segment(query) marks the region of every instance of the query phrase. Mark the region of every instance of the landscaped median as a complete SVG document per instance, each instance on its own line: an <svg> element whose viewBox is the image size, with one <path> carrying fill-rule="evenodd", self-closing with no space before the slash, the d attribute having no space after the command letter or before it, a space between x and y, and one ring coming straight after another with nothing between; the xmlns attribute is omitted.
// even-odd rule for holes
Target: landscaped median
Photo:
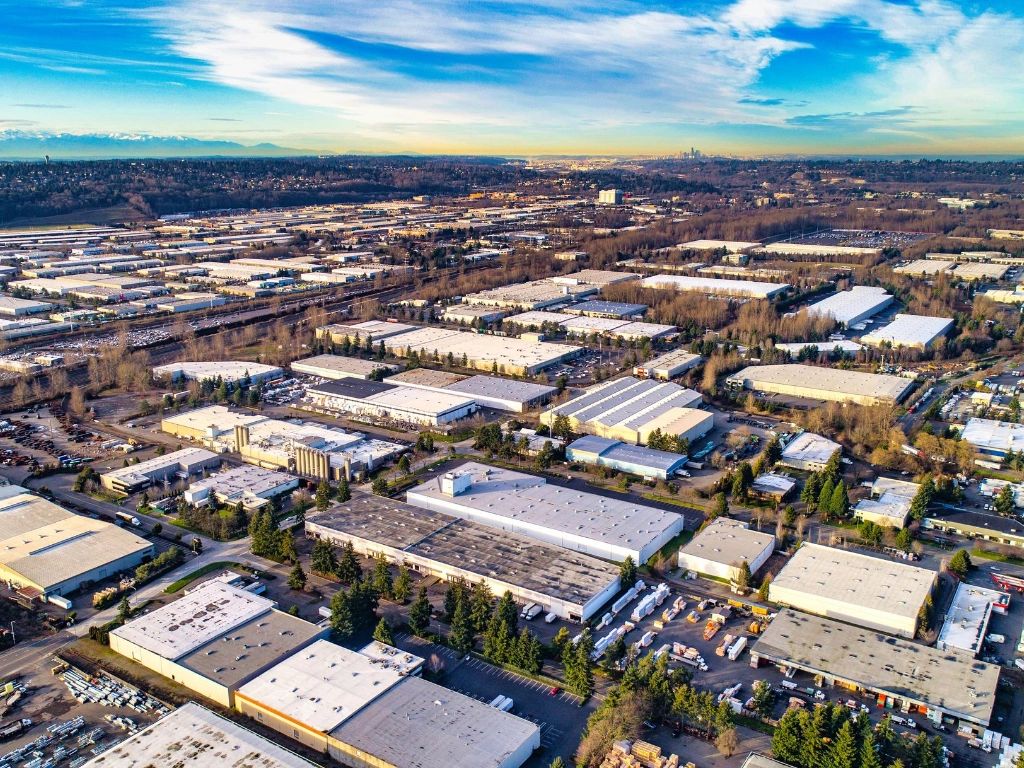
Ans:
<svg viewBox="0 0 1024 768"><path fill-rule="evenodd" d="M216 571L234 568L243 568L243 565L234 561L217 561L205 565L172 583L165 588L165 593L172 594L177 592L203 576Z"/></svg>

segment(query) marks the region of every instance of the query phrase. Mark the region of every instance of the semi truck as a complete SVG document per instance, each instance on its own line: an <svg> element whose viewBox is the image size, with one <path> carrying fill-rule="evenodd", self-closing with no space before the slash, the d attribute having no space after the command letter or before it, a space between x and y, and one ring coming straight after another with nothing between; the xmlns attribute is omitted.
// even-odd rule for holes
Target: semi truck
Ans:
<svg viewBox="0 0 1024 768"><path fill-rule="evenodd" d="M130 526L137 527L141 526L141 522L139 518L127 512L120 511L116 513L116 517Z"/></svg>

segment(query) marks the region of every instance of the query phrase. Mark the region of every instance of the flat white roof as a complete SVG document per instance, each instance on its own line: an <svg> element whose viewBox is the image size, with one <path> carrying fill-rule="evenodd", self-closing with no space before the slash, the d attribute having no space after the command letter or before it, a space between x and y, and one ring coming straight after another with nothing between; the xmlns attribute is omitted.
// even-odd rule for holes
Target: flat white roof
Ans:
<svg viewBox="0 0 1024 768"><path fill-rule="evenodd" d="M247 361L214 361L212 362L180 362L157 366L152 370L155 377L166 375L183 377L187 379L203 380L220 378L227 382L236 382L248 377L254 380L261 378L271 378L283 373L279 367Z"/></svg>
<svg viewBox="0 0 1024 768"><path fill-rule="evenodd" d="M233 432L235 426L250 426L267 420L266 416L238 411L234 411L223 405L213 405L172 415L162 419L162 425L171 425L210 433L212 437L225 433Z"/></svg>
<svg viewBox="0 0 1024 768"><path fill-rule="evenodd" d="M950 260L918 259L901 266L896 267L893 271L897 273L921 276L928 276L937 274L943 272L949 272L955 267L956 263Z"/></svg>
<svg viewBox="0 0 1024 768"><path fill-rule="evenodd" d="M954 322L953 318L933 317L929 316L902 314L897 314L892 322L861 337L861 342L866 344L877 345L888 343L894 346L926 346L947 332L952 326Z"/></svg>
<svg viewBox="0 0 1024 768"><path fill-rule="evenodd" d="M786 284L677 275L657 275L645 278L640 282L644 288L672 289L682 291L741 297L760 298L770 298L787 290L790 286Z"/></svg>
<svg viewBox="0 0 1024 768"><path fill-rule="evenodd" d="M906 391L914 386L914 380L896 376L799 364L770 365L750 366L728 377L729 381L740 383L750 389L763 389L773 391L770 387L777 386L793 387L843 397L868 397L884 400L898 400Z"/></svg>
<svg viewBox="0 0 1024 768"><path fill-rule="evenodd" d="M864 319L879 311L892 301L892 296L883 287L855 286L849 290L840 292L807 307L808 314L815 316L830 316L838 322L844 324Z"/></svg>
<svg viewBox="0 0 1024 768"><path fill-rule="evenodd" d="M1024 449L1024 424L979 418L970 418L961 432L961 439L980 449L991 453L1004 454L1011 450L1017 452Z"/></svg>
<svg viewBox="0 0 1024 768"><path fill-rule="evenodd" d="M817 349L819 353L829 353L837 349L844 352L856 352L864 348L862 344L849 340L844 339L842 340L809 342L779 343L775 344L775 348L781 350L785 351L791 355L797 355L804 349L813 347Z"/></svg>
<svg viewBox="0 0 1024 768"><path fill-rule="evenodd" d="M293 371L330 378L334 378L338 374L347 375L367 376L377 369L395 370L395 366L372 360L367 360L339 355L323 354L296 361L290 365Z"/></svg>
<svg viewBox="0 0 1024 768"><path fill-rule="evenodd" d="M124 640L169 660L175 660L233 629L269 611L274 605L273 601L218 581L208 581L171 603L133 620L110 632Z"/></svg>
<svg viewBox="0 0 1024 768"><path fill-rule="evenodd" d="M737 253L754 247L761 246L761 242L734 241L728 240L706 239L698 239L678 244L677 247L681 249L696 250L714 250L725 249L730 252Z"/></svg>
<svg viewBox="0 0 1024 768"><path fill-rule="evenodd" d="M408 348L415 352L425 351L429 356L436 350L443 359L450 351L456 360L460 360L464 353L469 360L474 360L478 363L530 367L545 366L559 361L580 351L579 347L559 343L527 341L523 339L467 332L434 327L425 327L388 338L385 342L386 347L395 354L404 354Z"/></svg>
<svg viewBox="0 0 1024 768"><path fill-rule="evenodd" d="M804 542L772 582L771 590L782 589L845 603L854 614L858 608L866 608L887 613L906 619L916 617L936 578L935 572L927 569L846 550Z"/></svg>
<svg viewBox="0 0 1024 768"><path fill-rule="evenodd" d="M700 393L674 383L651 380L643 380L632 377L622 377L592 387L582 394L546 411L545 417L552 419L557 415L564 415L584 423L605 426L621 426L636 430L651 423L673 409L692 408L700 404L702 400Z"/></svg>
<svg viewBox="0 0 1024 768"><path fill-rule="evenodd" d="M314 764L261 736L192 702L188 702L142 730L115 744L85 764L84 768L149 768L153 766L174 766L178 768L283 768L316 768Z"/></svg>
<svg viewBox="0 0 1024 768"><path fill-rule="evenodd" d="M837 450L841 450L840 444L815 433L803 432L788 442L781 453L782 461L815 462L825 463Z"/></svg>
<svg viewBox="0 0 1024 768"><path fill-rule="evenodd" d="M749 529L742 521L722 517L714 520L697 533L692 540L680 549L680 557L690 556L729 566L737 566L741 560L752 564L767 550L774 549L775 543L774 535Z"/></svg>
<svg viewBox="0 0 1024 768"><path fill-rule="evenodd" d="M961 582L958 586L946 616L937 641L937 647L941 649L953 648L963 650L975 656L980 651L991 615L992 605L1003 601L1007 596L996 590L976 586Z"/></svg>
<svg viewBox="0 0 1024 768"><path fill-rule="evenodd" d="M211 460L219 458L216 453L200 448L189 447L161 456L157 456L133 465L117 468L104 473L102 477L111 477L119 479L131 484L143 481L170 468L186 469Z"/></svg>
<svg viewBox="0 0 1024 768"><path fill-rule="evenodd" d="M503 320L503 324L513 324L525 326L540 326L546 323L560 324L568 320L572 320L576 315L566 313L545 311L541 310L532 310L507 317Z"/></svg>
<svg viewBox="0 0 1024 768"><path fill-rule="evenodd" d="M243 698L281 713L314 731L327 733L336 728L404 678L394 667L326 640L319 640L289 657L241 687L237 693Z"/></svg>

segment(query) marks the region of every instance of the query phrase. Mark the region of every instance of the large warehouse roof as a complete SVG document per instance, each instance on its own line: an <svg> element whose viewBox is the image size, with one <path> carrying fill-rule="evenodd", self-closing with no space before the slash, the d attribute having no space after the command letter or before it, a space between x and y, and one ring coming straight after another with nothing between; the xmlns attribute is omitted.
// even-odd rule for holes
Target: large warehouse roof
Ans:
<svg viewBox="0 0 1024 768"><path fill-rule="evenodd" d="M987 725L991 717L999 674L998 666L976 661L966 663L962 656L826 619L782 609L754 645L750 653L776 661L791 662L808 671L819 672L855 683L872 691L889 693L900 699L910 699Z"/></svg>
<svg viewBox="0 0 1024 768"><path fill-rule="evenodd" d="M643 314L648 305L598 300L582 302L565 308L565 313L583 315L592 314L596 316L621 317L631 317Z"/></svg>
<svg viewBox="0 0 1024 768"><path fill-rule="evenodd" d="M212 461L218 459L218 455L202 448L187 447L161 456L157 456L139 463L117 468L104 473L102 477L117 480L127 486L137 485L148 481L154 477L161 476L170 472L183 471L189 471L193 468Z"/></svg>
<svg viewBox="0 0 1024 768"><path fill-rule="evenodd" d="M774 535L749 529L745 522L723 517L714 520L695 535L693 539L680 549L680 554L703 559L729 566L736 565L742 561L754 564L769 546L774 548L775 542Z"/></svg>
<svg viewBox="0 0 1024 768"><path fill-rule="evenodd" d="M808 314L815 316L829 316L843 325L856 323L878 312L892 301L893 297L883 287L855 286L849 290L840 292L807 307Z"/></svg>
<svg viewBox="0 0 1024 768"><path fill-rule="evenodd" d="M464 354L468 360L476 362L478 369L481 365L488 367L494 365L501 367L536 371L579 353L579 347L556 343L529 341L516 338L474 333L435 327L425 327L386 339L385 345L393 354L404 355L409 351L431 355L436 351L443 360L450 352L456 360L460 360Z"/></svg>
<svg viewBox="0 0 1024 768"><path fill-rule="evenodd" d="M791 287L787 284L676 275L657 275L642 279L642 285L646 288L669 289L690 292L699 292L714 295L755 298L771 298L784 292Z"/></svg>
<svg viewBox="0 0 1024 768"><path fill-rule="evenodd" d="M529 538L504 531L500 533L476 522L456 518L399 501L367 494L357 494L348 502L334 506L326 511L307 516L307 523L326 531L336 531L406 552L575 604L583 604L606 588L618 575L618 568L598 559L545 544Z"/></svg>
<svg viewBox="0 0 1024 768"><path fill-rule="evenodd" d="M828 598L846 604L852 614L861 608L881 611L904 618L915 619L926 598L930 593L936 577L935 572L920 567L841 549L805 542L776 576L771 585L772 590L786 589L811 597Z"/></svg>
<svg viewBox="0 0 1024 768"><path fill-rule="evenodd" d="M1010 451L1018 452L1024 449L1024 424L977 418L970 418L961 432L961 439L987 453L998 455L1003 455Z"/></svg>
<svg viewBox="0 0 1024 768"><path fill-rule="evenodd" d="M208 581L175 601L131 621L111 632L126 641L169 660L176 660L229 631L269 612L274 605L273 601L218 581Z"/></svg>
<svg viewBox="0 0 1024 768"><path fill-rule="evenodd" d="M407 677L332 732L331 737L377 758L385 764L410 768L499 768L526 745L539 743L538 727L533 723L501 711L486 704L417 677Z"/></svg>
<svg viewBox="0 0 1024 768"><path fill-rule="evenodd" d="M741 252L748 249L760 246L761 242L739 241L708 239L699 239L681 243L675 247L687 250L708 250L710 251L724 249L730 252L735 253Z"/></svg>
<svg viewBox="0 0 1024 768"><path fill-rule="evenodd" d="M323 354L296 361L291 364L291 369L295 372L331 379L335 379L348 377L367 378L376 370L394 371L397 367L374 360L367 360L339 355Z"/></svg>
<svg viewBox="0 0 1024 768"><path fill-rule="evenodd" d="M212 380L219 379L231 383L247 379L253 382L279 377L284 373L279 367L248 361L216 361L212 362L179 362L158 366L153 369L154 377L168 376L193 380Z"/></svg>
<svg viewBox="0 0 1024 768"><path fill-rule="evenodd" d="M361 710L368 704L404 678L389 665L381 664L361 654L325 640L319 640L285 659L241 687L236 696L270 708L314 731L327 733Z"/></svg>
<svg viewBox="0 0 1024 768"><path fill-rule="evenodd" d="M554 394L557 390L553 386L486 375L476 375L459 381L446 387L447 391L481 399L481 405L487 405L487 399L510 400L526 404L547 398Z"/></svg>
<svg viewBox="0 0 1024 768"><path fill-rule="evenodd" d="M45 591L49 589L118 560L151 549L151 543L117 526L100 520L78 515L28 492L14 494L0 500L0 566Z"/></svg>
<svg viewBox="0 0 1024 768"><path fill-rule="evenodd" d="M251 768L317 768L314 764L261 736L192 702L188 702L144 729L115 744L85 764L84 768L140 768L152 766L174 766L178 768Z"/></svg>
<svg viewBox="0 0 1024 768"><path fill-rule="evenodd" d="M904 314L897 314L892 322L861 337L861 343L872 345L890 344L894 347L926 347L945 334L953 325L953 318L949 318Z"/></svg>
<svg viewBox="0 0 1024 768"><path fill-rule="evenodd" d="M545 412L543 421L550 423L557 415L564 415L584 425L591 424L596 429L620 426L636 430L672 409L691 408L701 403L702 399L699 393L673 383L624 377L591 388L583 394Z"/></svg>
<svg viewBox="0 0 1024 768"><path fill-rule="evenodd" d="M787 443L782 451L781 458L783 464L790 463L800 466L807 464L825 464L835 452L841 450L840 444L815 433L803 432Z"/></svg>
<svg viewBox="0 0 1024 768"><path fill-rule="evenodd" d="M912 379L895 376L798 364L750 366L728 377L728 381L748 389L789 394L817 399L886 402L898 401L915 384Z"/></svg>

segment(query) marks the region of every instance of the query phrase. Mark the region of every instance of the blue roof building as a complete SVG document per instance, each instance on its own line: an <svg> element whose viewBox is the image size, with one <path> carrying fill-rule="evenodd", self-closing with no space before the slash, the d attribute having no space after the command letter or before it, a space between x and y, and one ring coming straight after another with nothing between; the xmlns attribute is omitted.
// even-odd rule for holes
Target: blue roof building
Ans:
<svg viewBox="0 0 1024 768"><path fill-rule="evenodd" d="M584 436L571 443L566 449L566 460L605 467L651 479L668 479L684 466L688 459L685 455L633 445L616 440L595 436Z"/></svg>
<svg viewBox="0 0 1024 768"><path fill-rule="evenodd" d="M597 300L590 300L566 307L563 311L570 314L616 319L639 317L648 309L647 305Z"/></svg>

